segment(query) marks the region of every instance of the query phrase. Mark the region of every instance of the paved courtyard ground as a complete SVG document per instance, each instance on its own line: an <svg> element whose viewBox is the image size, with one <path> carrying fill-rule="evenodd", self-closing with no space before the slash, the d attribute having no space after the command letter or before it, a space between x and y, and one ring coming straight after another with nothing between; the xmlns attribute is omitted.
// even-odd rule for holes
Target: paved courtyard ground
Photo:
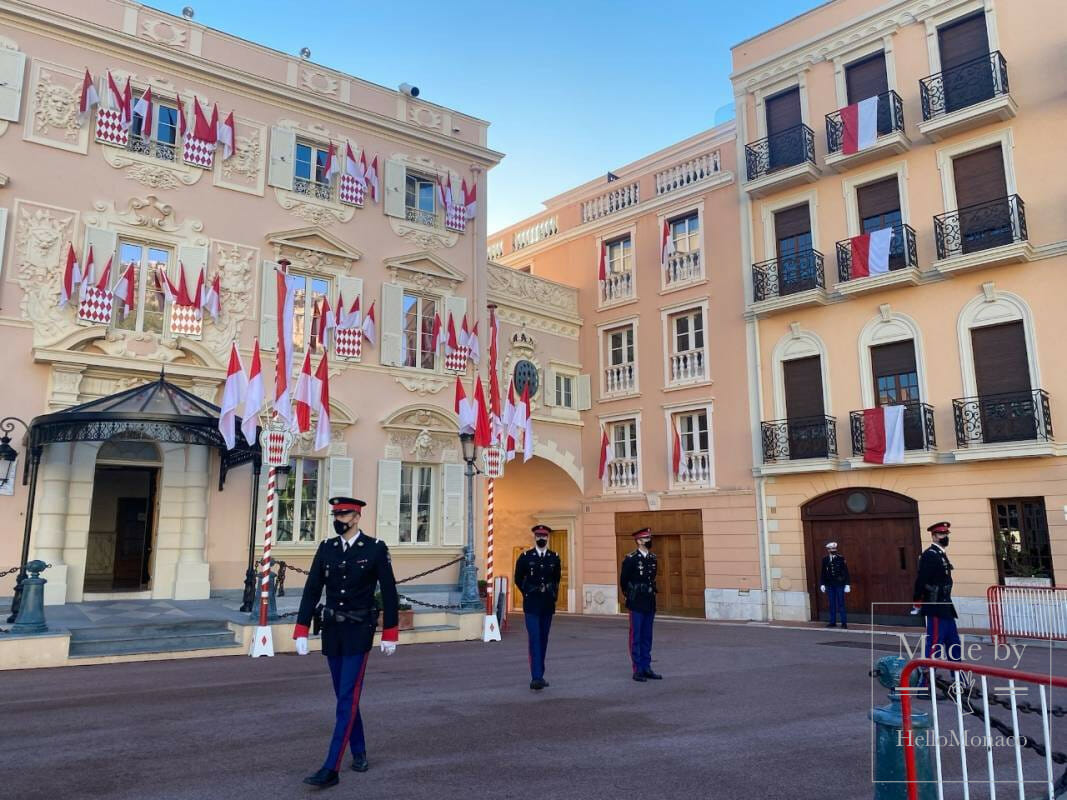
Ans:
<svg viewBox="0 0 1067 800"><path fill-rule="evenodd" d="M883 703L884 693L869 677L872 638L865 633L659 620L655 630L654 667L666 680L641 684L630 680L626 620L558 617L552 630L546 675L552 686L539 694L529 691L525 638L520 617L502 643L455 643L402 646L392 659L373 653L362 704L371 768L365 775L344 771L341 786L318 793L299 782L322 763L330 730L333 702L325 660L318 654L257 659L230 657L0 673L0 796L11 798L301 798L309 796L404 800L575 798L586 800L680 798L870 799L871 703ZM1049 670L1049 649L1028 652L1020 668ZM874 656L886 655L889 641L879 636Z"/></svg>

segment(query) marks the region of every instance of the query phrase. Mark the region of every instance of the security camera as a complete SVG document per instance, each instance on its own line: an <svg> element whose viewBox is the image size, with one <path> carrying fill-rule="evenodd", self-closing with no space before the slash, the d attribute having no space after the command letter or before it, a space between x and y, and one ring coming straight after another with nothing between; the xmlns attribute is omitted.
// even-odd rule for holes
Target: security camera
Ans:
<svg viewBox="0 0 1067 800"><path fill-rule="evenodd" d="M305 60L310 59L311 55L311 50L307 47L303 47L299 52L300 57Z"/></svg>
<svg viewBox="0 0 1067 800"><path fill-rule="evenodd" d="M418 87L407 83L403 83L398 86L399 91L411 97L415 98L419 96L420 92Z"/></svg>
<svg viewBox="0 0 1067 800"><path fill-rule="evenodd" d="M189 20L193 19L195 14L194 9L190 6L185 6L182 10L182 15L185 19Z"/></svg>

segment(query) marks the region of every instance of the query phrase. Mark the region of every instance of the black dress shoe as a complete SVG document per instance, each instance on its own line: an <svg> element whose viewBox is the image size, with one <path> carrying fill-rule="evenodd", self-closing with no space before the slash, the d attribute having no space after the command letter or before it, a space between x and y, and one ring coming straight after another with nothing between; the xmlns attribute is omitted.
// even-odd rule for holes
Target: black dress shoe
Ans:
<svg viewBox="0 0 1067 800"><path fill-rule="evenodd" d="M541 679L535 679L530 682L530 687L532 690L539 691L543 689L547 684Z"/></svg>
<svg viewBox="0 0 1067 800"><path fill-rule="evenodd" d="M357 756L354 754L351 769L357 772L364 772L368 771L369 767L368 761L365 753L362 753Z"/></svg>
<svg viewBox="0 0 1067 800"><path fill-rule="evenodd" d="M842 629L847 629L848 627L847 623L842 623L841 626Z"/></svg>
<svg viewBox="0 0 1067 800"><path fill-rule="evenodd" d="M836 627L836 623L827 623L825 627L828 628L834 628Z"/></svg>
<svg viewBox="0 0 1067 800"><path fill-rule="evenodd" d="M307 777L302 781L306 784L322 788L330 787L339 784L339 779L338 772L324 767L318 771L313 775Z"/></svg>
<svg viewBox="0 0 1067 800"><path fill-rule="evenodd" d="M650 669L644 671L644 676L649 679L660 680L664 677L660 674L656 673Z"/></svg>
<svg viewBox="0 0 1067 800"><path fill-rule="evenodd" d="M542 682L542 688L547 688L550 686L549 682L543 679L542 678L541 684Z"/></svg>
<svg viewBox="0 0 1067 800"><path fill-rule="evenodd" d="M633 680L640 682L647 682L647 676L642 672L635 672L633 675Z"/></svg>

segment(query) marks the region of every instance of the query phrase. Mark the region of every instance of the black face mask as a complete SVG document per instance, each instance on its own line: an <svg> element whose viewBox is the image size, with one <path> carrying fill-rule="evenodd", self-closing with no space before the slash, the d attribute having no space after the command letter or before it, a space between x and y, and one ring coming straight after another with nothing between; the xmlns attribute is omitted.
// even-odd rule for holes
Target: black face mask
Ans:
<svg viewBox="0 0 1067 800"><path fill-rule="evenodd" d="M350 525L338 519L333 519L333 528L337 534L342 535L348 531L350 527Z"/></svg>
<svg viewBox="0 0 1067 800"><path fill-rule="evenodd" d="M647 542L643 542L642 545L647 549L651 550L653 545L652 544L652 540L648 540Z"/></svg>
<svg viewBox="0 0 1067 800"><path fill-rule="evenodd" d="M535 540L537 547L541 548L545 548L548 544L548 540L544 538L537 538Z"/></svg>
<svg viewBox="0 0 1067 800"><path fill-rule="evenodd" d="M948 546L950 536L946 535L937 539L937 543L942 547Z"/></svg>

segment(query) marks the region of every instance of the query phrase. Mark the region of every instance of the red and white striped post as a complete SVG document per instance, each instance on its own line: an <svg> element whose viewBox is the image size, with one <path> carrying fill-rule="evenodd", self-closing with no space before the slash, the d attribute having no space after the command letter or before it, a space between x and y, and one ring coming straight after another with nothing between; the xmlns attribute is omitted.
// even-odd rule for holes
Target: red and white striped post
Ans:
<svg viewBox="0 0 1067 800"><path fill-rule="evenodd" d="M268 622L269 608L269 586L272 561L271 553L274 527L274 518L278 468L286 464L293 436L285 422L274 414L261 435L261 445L265 453L268 472L264 530L264 548L260 571L260 618L254 637L250 654L253 657L274 655L273 647L272 630Z"/></svg>
<svg viewBox="0 0 1067 800"><path fill-rule="evenodd" d="M495 614L494 597L494 490L495 479L490 477L487 481L487 545L486 564L487 614Z"/></svg>
<svg viewBox="0 0 1067 800"><path fill-rule="evenodd" d="M500 641L500 629L494 602L494 505L495 479L501 476L504 462L502 448L498 445L501 436L500 425L500 402L497 363L497 322L495 312L496 308L495 304L488 304L490 342L488 363L490 390L490 404L494 425L491 445L483 449L485 467L487 498L486 547L486 617L483 641Z"/></svg>

